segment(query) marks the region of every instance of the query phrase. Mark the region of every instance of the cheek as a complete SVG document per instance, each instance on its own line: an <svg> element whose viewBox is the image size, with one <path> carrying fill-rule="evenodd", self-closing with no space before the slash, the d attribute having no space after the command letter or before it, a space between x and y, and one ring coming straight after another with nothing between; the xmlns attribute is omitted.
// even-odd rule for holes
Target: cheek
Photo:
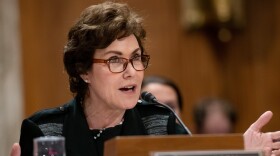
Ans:
<svg viewBox="0 0 280 156"><path fill-rule="evenodd" d="M111 86L111 81L115 79L111 78L112 76L112 72L111 74L109 70L104 67L102 66L103 67L98 66L98 67L93 68L90 74L89 73L90 77L91 84L93 88L96 88L96 90L101 90L105 89L106 86Z"/></svg>
<svg viewBox="0 0 280 156"><path fill-rule="evenodd" d="M108 91L113 88L114 88L115 84L117 83L117 79L110 76L102 75L104 76L100 76L94 80L96 80L95 84L99 87L96 89L100 90L103 90Z"/></svg>
<svg viewBox="0 0 280 156"><path fill-rule="evenodd" d="M139 74L139 78L140 84L142 84L142 82L144 78L144 71ZM140 86L141 86L141 85L140 85Z"/></svg>
<svg viewBox="0 0 280 156"><path fill-rule="evenodd" d="M140 78L141 76L142 80L144 76L144 71L138 71L137 73Z"/></svg>
<svg viewBox="0 0 280 156"><path fill-rule="evenodd" d="M91 74L91 78L93 81L97 81L102 80L106 81L112 74L109 70L106 64L96 64L92 67Z"/></svg>

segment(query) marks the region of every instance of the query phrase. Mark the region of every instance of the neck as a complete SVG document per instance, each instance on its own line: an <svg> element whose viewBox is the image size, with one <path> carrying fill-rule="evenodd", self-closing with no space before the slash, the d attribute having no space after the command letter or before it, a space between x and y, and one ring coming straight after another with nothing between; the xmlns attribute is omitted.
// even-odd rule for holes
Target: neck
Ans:
<svg viewBox="0 0 280 156"><path fill-rule="evenodd" d="M117 125L121 124L122 120L123 122L123 118L125 111L126 110L107 109L102 104L98 103L98 105L95 103L89 101L91 100L85 100L84 103L84 111L89 128L90 129L102 129L111 127L115 127Z"/></svg>

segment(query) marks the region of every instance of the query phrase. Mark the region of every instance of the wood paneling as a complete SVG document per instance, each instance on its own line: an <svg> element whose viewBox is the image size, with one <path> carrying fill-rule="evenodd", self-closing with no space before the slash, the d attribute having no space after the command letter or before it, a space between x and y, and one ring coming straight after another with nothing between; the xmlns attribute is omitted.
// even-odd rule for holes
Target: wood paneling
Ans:
<svg viewBox="0 0 280 156"><path fill-rule="evenodd" d="M162 136L127 136L117 137L106 142L105 141L104 156L151 156L153 152L158 152L191 151L205 151L209 150L213 151L215 150L219 151L226 150L244 150L244 142L242 134L229 135L198 135L188 136L184 135ZM168 155L176 155L175 153ZM181 153L180 155L185 155Z"/></svg>
<svg viewBox="0 0 280 156"><path fill-rule="evenodd" d="M195 102L205 96L218 96L226 98L233 102L238 111L239 119L236 128L236 132L243 132L264 110L272 110L275 115L272 121L264 130L270 131L279 129L280 105L278 104L280 100L280 62L279 45L280 2L273 0L247 0L245 9L246 25L242 31L233 34L233 38L228 44L214 44L215 37L208 35L206 31L186 32L180 24L180 1L160 0L131 0L127 3L144 17L148 35L146 50L152 55L151 66L147 71L146 75L157 74L166 76L174 80L181 87L184 97L183 121L193 130L192 108ZM80 1L68 0L50 0L46 1L40 0L22 0L20 5L21 13L21 23L23 58L25 102L25 115L27 116L40 109L60 105L72 98L68 88L67 77L62 64L63 47L66 42L67 31L84 8L101 1L95 0L91 1L87 0Z"/></svg>

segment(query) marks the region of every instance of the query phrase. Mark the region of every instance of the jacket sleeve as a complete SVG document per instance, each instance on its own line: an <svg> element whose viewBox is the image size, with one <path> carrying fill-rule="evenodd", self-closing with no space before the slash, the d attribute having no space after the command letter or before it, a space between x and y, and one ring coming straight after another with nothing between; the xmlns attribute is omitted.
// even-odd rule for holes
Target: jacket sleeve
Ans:
<svg viewBox="0 0 280 156"><path fill-rule="evenodd" d="M38 126L37 124L36 124L32 121L28 119L24 119L26 120L23 120L21 128L20 142L21 150L21 156L32 156L33 154L33 139L37 137L44 136L42 132Z"/></svg>

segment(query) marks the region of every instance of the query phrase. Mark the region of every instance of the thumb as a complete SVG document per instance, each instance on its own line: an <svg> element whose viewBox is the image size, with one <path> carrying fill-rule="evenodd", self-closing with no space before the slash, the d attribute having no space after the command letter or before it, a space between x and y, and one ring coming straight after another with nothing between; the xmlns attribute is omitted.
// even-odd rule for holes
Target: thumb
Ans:
<svg viewBox="0 0 280 156"><path fill-rule="evenodd" d="M258 121L256 121L248 128L254 131L259 131L257 132L261 131L261 130L271 119L273 115L274 114L270 111L267 111L261 115L257 120Z"/></svg>
<svg viewBox="0 0 280 156"><path fill-rule="evenodd" d="M10 155L11 156L20 156L21 151L20 146L18 143L14 143L12 147L12 149Z"/></svg>

